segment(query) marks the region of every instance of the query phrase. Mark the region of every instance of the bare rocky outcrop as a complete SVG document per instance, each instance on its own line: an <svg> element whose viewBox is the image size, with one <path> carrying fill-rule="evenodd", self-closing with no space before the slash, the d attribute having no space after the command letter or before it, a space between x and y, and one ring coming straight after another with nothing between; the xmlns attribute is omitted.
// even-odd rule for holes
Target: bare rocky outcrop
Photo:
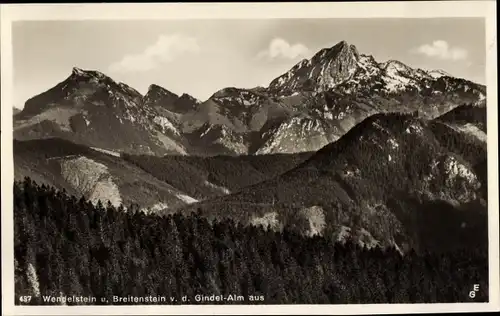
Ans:
<svg viewBox="0 0 500 316"><path fill-rule="evenodd" d="M122 201L118 187L114 182L105 165L83 156L75 158L63 159L61 161L61 172L64 179L74 187L78 192L82 192L90 200L96 204L99 200L103 203L109 201L116 207L120 205Z"/></svg>

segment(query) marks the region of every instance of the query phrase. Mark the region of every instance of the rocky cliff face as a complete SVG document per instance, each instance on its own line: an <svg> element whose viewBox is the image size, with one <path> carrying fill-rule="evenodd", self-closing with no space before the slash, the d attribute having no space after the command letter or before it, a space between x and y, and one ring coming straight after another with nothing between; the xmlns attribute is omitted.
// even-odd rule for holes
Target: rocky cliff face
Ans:
<svg viewBox="0 0 500 316"><path fill-rule="evenodd" d="M27 176L37 182L53 186L58 189L64 189L69 193L78 197L83 196L95 204L100 200L105 206L108 201L113 205L118 206L122 204L126 208L132 205L138 205L142 208L159 212L163 211L168 208L175 208L186 204L189 199L189 194L155 178L155 176L124 160L118 153L98 148L92 148L72 143L66 140L52 138L46 139L14 142L15 180L22 180Z"/></svg>
<svg viewBox="0 0 500 316"><path fill-rule="evenodd" d="M122 204L122 199L120 195L119 190L109 173L107 166L97 162L84 156L79 156L77 157L70 157L62 159L60 163L61 173L65 180L73 186L77 191L81 193L94 203L105 201L110 201L116 208Z"/></svg>
<svg viewBox="0 0 500 316"><path fill-rule="evenodd" d="M324 146L330 142L327 136L329 133L325 130L322 120L317 118L297 115L285 121L281 121L276 126L268 128L262 135L263 143L256 152L256 154L290 153L299 152L306 152L313 151Z"/></svg>
<svg viewBox="0 0 500 316"><path fill-rule="evenodd" d="M360 57L356 47L343 41L328 49L323 49L316 54L309 60L303 60L296 65L288 72L277 78L270 83L269 87L275 94L290 94L296 91L305 90L325 91L333 88L338 84L352 78L357 68L358 62Z"/></svg>

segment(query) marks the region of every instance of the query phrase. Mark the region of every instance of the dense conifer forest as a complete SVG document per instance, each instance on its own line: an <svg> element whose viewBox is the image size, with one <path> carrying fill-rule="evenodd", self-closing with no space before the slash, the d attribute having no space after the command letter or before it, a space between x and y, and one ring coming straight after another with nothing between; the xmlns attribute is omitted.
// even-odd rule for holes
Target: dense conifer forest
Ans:
<svg viewBox="0 0 500 316"><path fill-rule="evenodd" d="M96 304L150 304L155 302L137 301L133 303L113 300L113 297L163 297L167 299L158 304L229 304L314 304L481 302L488 301L488 254L482 250L456 250L452 252L418 253L411 251L402 255L395 249L363 248L352 242L341 243L321 236L305 237L286 229L280 232L267 231L261 227L246 226L227 220L209 223L200 211L187 216L178 214L165 216L147 215L142 212L101 203L94 205L83 198L78 198L26 178L23 182L16 182L14 186L15 246L15 281L16 304L24 303L40 305L57 303L47 301L48 297L75 296L96 297ZM224 301L200 301L200 297L220 296L234 298ZM477 283L480 288L472 299L469 294ZM67 301L68 305L80 303Z"/></svg>

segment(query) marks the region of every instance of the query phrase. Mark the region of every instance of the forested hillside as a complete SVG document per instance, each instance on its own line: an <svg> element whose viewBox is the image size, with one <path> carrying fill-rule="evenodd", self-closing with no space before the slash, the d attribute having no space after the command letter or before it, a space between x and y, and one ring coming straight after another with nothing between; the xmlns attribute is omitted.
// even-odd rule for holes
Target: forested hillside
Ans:
<svg viewBox="0 0 500 316"><path fill-rule="evenodd" d="M361 241L368 244L395 245L403 251L407 247L417 250L448 250L456 247L485 248L488 243L486 144L469 134L460 132L438 120L428 120L402 113L375 114L359 124L338 140L324 147L296 167L277 177L244 188L233 194L221 196L184 207L187 212L200 208L212 218L230 217L243 223L265 221L275 230L285 226L294 226L305 234L321 234L343 239L347 232L358 236Z"/></svg>
<svg viewBox="0 0 500 316"><path fill-rule="evenodd" d="M15 290L18 304L20 296L32 295L31 304L44 304L44 296L77 295L97 297L97 304L113 304L112 296L127 297L162 296L168 298L160 304L180 304L183 296L188 297L187 304L196 303L196 295L235 295L236 300L221 302L241 304L263 303L267 304L286 303L318 304L341 303L483 302L488 300L488 255L478 248L437 253L410 251L403 256L393 248L362 248L348 240L344 243L336 243L332 238L320 236L306 237L287 229L277 232L253 226L243 226L228 219L211 223L202 214L158 216L118 209L110 205L94 204L27 179L14 183L15 246ZM468 296L474 285L479 283L479 290L473 299Z"/></svg>
<svg viewBox="0 0 500 316"><path fill-rule="evenodd" d="M247 156L216 156L208 157L167 155L163 157L148 155L133 155L123 154L123 159L135 165L159 179L198 199L204 199L218 195L222 195L238 191L243 188L275 177L293 168L314 154L313 152L290 154L278 154Z"/></svg>

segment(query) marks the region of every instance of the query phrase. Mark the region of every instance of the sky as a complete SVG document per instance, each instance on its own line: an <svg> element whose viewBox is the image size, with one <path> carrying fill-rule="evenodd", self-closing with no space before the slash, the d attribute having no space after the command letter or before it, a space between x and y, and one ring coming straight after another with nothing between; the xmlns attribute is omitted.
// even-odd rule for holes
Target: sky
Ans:
<svg viewBox="0 0 500 316"><path fill-rule="evenodd" d="M464 78L484 84L486 55L484 18L445 18L423 19L370 18L348 19L331 18L325 19L177 20L134 20L94 21L90 20L66 21L16 21L12 25L14 86L14 107L22 108L26 100L49 89L69 76L73 67L101 71L115 80L125 83L145 94L150 84L157 84L177 94L188 93L201 100L205 100L218 90L227 87L251 88L259 85L266 86L275 78L285 72L302 59L311 57L322 48L330 47L343 40L356 46L360 53L371 55L380 63L394 58L412 67L427 69L442 69L454 76Z"/></svg>

